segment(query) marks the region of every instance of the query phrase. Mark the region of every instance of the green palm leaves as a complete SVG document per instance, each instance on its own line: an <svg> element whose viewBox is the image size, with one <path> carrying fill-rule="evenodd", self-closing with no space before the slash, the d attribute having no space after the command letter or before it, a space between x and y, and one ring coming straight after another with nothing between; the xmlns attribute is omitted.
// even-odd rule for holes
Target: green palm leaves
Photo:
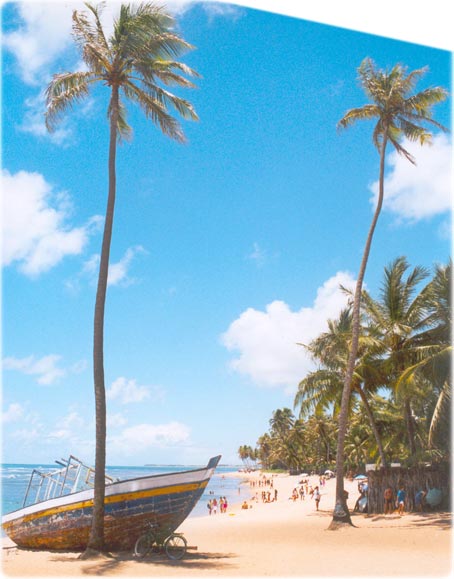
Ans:
<svg viewBox="0 0 454 579"><path fill-rule="evenodd" d="M185 137L180 124L168 110L176 111L184 119L199 120L191 103L167 90L168 86L191 88L196 86L185 77L198 77L196 71L174 59L193 47L173 32L174 20L158 6L150 3L135 5L122 5L111 36L106 38L101 21L102 7L86 3L88 12L73 12L73 35L87 70L83 72L68 72L55 75L46 92L46 124L50 132L54 130L63 113L88 96L92 85L99 82L120 92L118 106L109 106L108 116L117 115L117 136L124 139L130 137L131 130L126 118L126 108L122 98L136 103L148 118L158 125L164 134L180 142L185 142Z"/></svg>
<svg viewBox="0 0 454 579"><path fill-rule="evenodd" d="M377 69L375 63L369 58L365 58L358 69L359 81L365 93L373 102L362 107L350 109L338 123L338 128L347 128L359 120L377 119L372 138L375 145L379 150L385 139L390 141L398 153L404 155L410 162L415 163L414 157L401 145L400 140L405 137L412 141L419 141L421 145L431 142L431 132L424 128L424 124L430 124L442 130L448 130L432 118L432 109L434 105L446 99L447 91L440 87L428 88L416 94L411 94L417 83L427 71L426 67L407 73L407 68L399 64L395 66L389 72Z"/></svg>
<svg viewBox="0 0 454 579"><path fill-rule="evenodd" d="M378 454L384 466L393 458L407 461L428 460L430 456L445 456L449 451L450 407L452 395L451 378L451 263L436 266L432 278L428 281L430 271L420 267L411 268L404 257L399 257L384 268L382 283L376 299L364 290L362 300L359 345L354 370L345 451L350 464L354 462L350 451L354 440L361 440L361 447L370 461ZM352 331L351 311L347 308L341 312L338 319L328 321L328 330L313 340L306 348L318 365L316 370L307 374L300 383L294 400L301 419L322 416L328 412L337 415Z"/></svg>

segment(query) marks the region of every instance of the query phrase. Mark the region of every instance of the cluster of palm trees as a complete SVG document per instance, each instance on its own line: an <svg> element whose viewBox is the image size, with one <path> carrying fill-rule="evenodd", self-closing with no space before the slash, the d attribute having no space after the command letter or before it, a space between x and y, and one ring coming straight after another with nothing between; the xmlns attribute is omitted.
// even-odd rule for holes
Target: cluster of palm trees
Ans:
<svg viewBox="0 0 454 579"><path fill-rule="evenodd" d="M243 462L244 466L247 470L254 470L257 466L258 457L257 450L252 447L253 446L247 445L241 445L238 450L238 455L241 461Z"/></svg>
<svg viewBox="0 0 454 579"><path fill-rule="evenodd" d="M384 269L383 281L377 299L364 290L362 296L358 348L355 360L344 450L346 469L358 470L368 463L386 466L393 462L409 465L450 459L451 400L451 263L436 266L432 275L422 267L411 268L404 257L399 257ZM287 408L276 410L271 418L269 431L258 439L255 455L265 467L320 470L334 466L343 383L352 337L351 302L336 319L328 321L328 329L305 347L318 366L300 381L294 402L298 418Z"/></svg>

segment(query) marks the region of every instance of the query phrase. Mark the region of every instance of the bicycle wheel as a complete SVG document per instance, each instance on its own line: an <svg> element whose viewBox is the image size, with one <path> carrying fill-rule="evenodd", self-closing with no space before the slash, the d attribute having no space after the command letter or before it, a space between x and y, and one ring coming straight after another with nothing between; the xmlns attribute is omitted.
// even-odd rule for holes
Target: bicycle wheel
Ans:
<svg viewBox="0 0 454 579"><path fill-rule="evenodd" d="M153 539L149 534L144 534L138 538L135 544L134 549L134 553L136 557L141 558L145 557L149 552L151 550Z"/></svg>
<svg viewBox="0 0 454 579"><path fill-rule="evenodd" d="M186 552L187 548L187 542L183 535L176 534L172 534L165 540L164 545L165 551L168 558L174 560L178 560L182 559Z"/></svg>

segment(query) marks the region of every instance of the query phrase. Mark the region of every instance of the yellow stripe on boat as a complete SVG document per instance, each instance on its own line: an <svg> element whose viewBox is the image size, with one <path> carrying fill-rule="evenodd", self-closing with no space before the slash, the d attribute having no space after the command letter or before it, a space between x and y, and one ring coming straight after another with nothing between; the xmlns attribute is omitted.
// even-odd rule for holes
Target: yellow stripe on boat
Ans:
<svg viewBox="0 0 454 579"><path fill-rule="evenodd" d="M188 483L155 489L129 492L106 497L104 503L105 505L119 502L169 494L174 494L191 491L207 487L208 481L204 481L200 483ZM36 519L61 513L93 506L93 498L85 501L51 508L24 516L22 520L26 522Z"/></svg>

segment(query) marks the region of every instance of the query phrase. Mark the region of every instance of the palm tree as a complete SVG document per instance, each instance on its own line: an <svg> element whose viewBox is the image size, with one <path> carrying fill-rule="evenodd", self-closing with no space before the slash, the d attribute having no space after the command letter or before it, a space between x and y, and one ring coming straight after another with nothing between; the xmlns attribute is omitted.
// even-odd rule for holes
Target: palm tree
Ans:
<svg viewBox="0 0 454 579"><path fill-rule="evenodd" d="M377 69L371 58L365 58L358 69L360 83L372 103L347 111L338 124L338 128L347 128L359 120L377 120L373 133L373 142L380 154L379 185L377 204L366 240L355 289L352 314L352 337L347 367L344 381L339 423L336 469L336 502L330 529L336 529L339 525L352 523L344 495L344 447L348 421L348 413L353 374L355 368L359 337L362 287L374 233L383 203L384 189L385 158L388 142L392 145L398 153L415 165L415 160L400 142L404 136L411 141L419 141L421 145L431 142L431 132L423 126L427 123L446 130L432 118L432 107L447 98L447 91L440 87L428 88L416 94L411 94L417 82L425 73L427 69L418 69L407 74L407 69L401 65L396 65L389 71Z"/></svg>
<svg viewBox="0 0 454 579"><path fill-rule="evenodd" d="M417 450L415 442L416 428L411 399L415 397L415 388L411 387L410 381L401 384L401 388L395 388L399 376L413 363L418 348L426 345L427 341L420 337L428 328L429 305L426 291L416 291L419 285L428 275L426 268L416 267L404 278L409 266L404 257L399 257L385 268L385 276L381 291L379 300L373 300L366 291L363 295L364 305L371 323L379 334L385 349L383 357L383 365L387 367L390 385L394 388L394 394L402 401L407 431L410 454L414 456Z"/></svg>
<svg viewBox="0 0 454 579"><path fill-rule="evenodd" d="M257 445L256 456L258 461L260 461L262 468L267 469L271 468L271 459L272 441L271 437L268 432L259 437L257 441Z"/></svg>
<svg viewBox="0 0 454 579"><path fill-rule="evenodd" d="M284 438L286 435L294 425L295 421L292 411L288 408L284 408L282 409L278 409L273 412L272 417L269 422L271 427L271 433L276 436Z"/></svg>
<svg viewBox="0 0 454 579"><path fill-rule="evenodd" d="M184 142L185 138L180 123L169 113L169 106L186 119L196 120L197 116L191 104L162 87L167 85L189 88L195 86L179 73L195 76L195 71L173 59L192 47L173 31L174 21L162 8L150 3L136 5L121 5L119 14L110 37L106 37L101 21L101 8L87 3L88 12L74 11L72 33L87 69L83 71L55 74L46 91L46 126L52 132L64 112L86 97L94 85L101 84L109 89L108 119L110 128L108 171L109 175L108 196L94 316L94 341L93 352L96 425L95 484L92 528L86 553L102 550L104 546L104 494L106 451L106 415L103 344L104 340L104 315L116 191L116 163L117 141L131 137L131 129L127 122L124 98L138 105L149 119L158 126L165 135L179 142Z"/></svg>
<svg viewBox="0 0 454 579"><path fill-rule="evenodd" d="M434 400L429 421L428 442L429 447L433 447L437 438L443 450L449 452L452 387L451 382L452 368L451 364L452 346L451 332L452 324L451 283L452 265L450 261L446 266L436 265L434 277L422 292L426 298L426 305L429 313L426 319L428 329L417 336L417 343L413 349L414 363L406 368L404 372L400 374L396 383L396 387L399 391L403 385L411 385L419 378L431 383L432 396Z"/></svg>
<svg viewBox="0 0 454 579"><path fill-rule="evenodd" d="M295 407L300 406L300 416L304 416L314 409L316 413L325 411L332 406L334 416L338 414L341 402L342 388L348 357L352 323L351 308L347 307L342 310L337 320L328 320L328 331L321 334L305 348L311 353L312 357L321 362L321 368L308 374L299 384L294 403ZM369 420L377 445L382 465L386 465L386 459L378 429L369 402L368 396L383 384L383 375L376 360L377 352L381 354L381 345L373 334L362 331L359 339L357 363L352 379L352 391L360 397Z"/></svg>

